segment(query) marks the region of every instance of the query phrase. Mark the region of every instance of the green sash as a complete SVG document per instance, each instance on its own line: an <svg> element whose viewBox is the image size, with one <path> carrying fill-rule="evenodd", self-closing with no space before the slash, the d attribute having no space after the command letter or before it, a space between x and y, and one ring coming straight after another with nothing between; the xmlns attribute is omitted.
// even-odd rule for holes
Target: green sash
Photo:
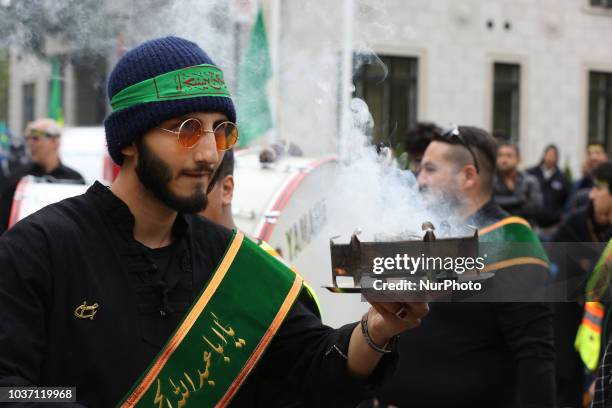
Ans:
<svg viewBox="0 0 612 408"><path fill-rule="evenodd" d="M304 280L303 285L303 291L306 296L302 299L310 303L312 311L321 319L322 313L321 305L314 289ZM269 244L266 241L258 239L253 239L259 247L294 271L295 273L299 275L299 273L296 268L287 263L275 249Z"/></svg>
<svg viewBox="0 0 612 408"><path fill-rule="evenodd" d="M520 217L512 216L490 225L479 230L479 243L490 243L490 245L481 246L486 252L486 265L481 272L489 272L517 265L537 265L542 266L548 269L550 266L550 262L540 241L531 228L528 222ZM496 243L500 243L497 245L492 245Z"/></svg>
<svg viewBox="0 0 612 408"><path fill-rule="evenodd" d="M186 405L202 407L223 407L227 405L250 373L269 344L300 293L303 279L238 232L234 236L220 264L208 283L159 354L120 403L120 407L182 407Z"/></svg>

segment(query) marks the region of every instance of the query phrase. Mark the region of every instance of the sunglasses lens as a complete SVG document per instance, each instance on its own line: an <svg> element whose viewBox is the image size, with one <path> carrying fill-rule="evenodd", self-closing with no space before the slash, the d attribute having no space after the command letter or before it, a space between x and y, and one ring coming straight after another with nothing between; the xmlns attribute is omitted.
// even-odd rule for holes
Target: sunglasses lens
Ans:
<svg viewBox="0 0 612 408"><path fill-rule="evenodd" d="M202 134L202 127L201 122L195 119L189 119L182 123L179 129L179 133L178 137L180 144L184 147L189 148L194 146L199 140Z"/></svg>
<svg viewBox="0 0 612 408"><path fill-rule="evenodd" d="M217 150L221 151L230 149L235 145L238 140L238 128L234 123L230 122L223 122L216 127L214 131Z"/></svg>
<svg viewBox="0 0 612 408"><path fill-rule="evenodd" d="M37 129L30 129L26 137L29 138L42 138L47 136L47 134L45 131Z"/></svg>

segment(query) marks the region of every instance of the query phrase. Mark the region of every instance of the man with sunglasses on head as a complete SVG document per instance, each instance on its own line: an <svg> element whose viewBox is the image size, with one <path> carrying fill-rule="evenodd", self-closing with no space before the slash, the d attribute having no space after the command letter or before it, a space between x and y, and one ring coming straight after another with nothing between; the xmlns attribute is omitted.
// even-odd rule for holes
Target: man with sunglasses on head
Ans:
<svg viewBox="0 0 612 408"><path fill-rule="evenodd" d="M258 407L279 406L269 386L283 387L309 406L356 406L392 367L395 335L418 325L428 309L424 303L377 303L360 321L335 330L325 326L299 299L303 286L299 276L242 235L196 215L207 205L207 193L215 183L217 168L224 152L237 141L236 112L221 71L198 45L180 38L166 37L145 42L122 56L108 78L108 91L112 112L104 121L110 157L122 167L110 189L96 182L85 194L51 205L18 223L0 239L0 386L75 386L77 402L87 406L217 406Z"/></svg>
<svg viewBox="0 0 612 408"><path fill-rule="evenodd" d="M488 408L555 407L554 359L552 313L549 307L542 303L475 302L453 303L433 302L429 316L418 329L399 338L400 368L384 387L378 399L391 406L431 408ZM453 211L454 225L459 228L463 225L478 226L480 242L506 242L513 234L529 237L531 246L541 249L539 241L524 220L511 217L492 202L493 183L496 158L496 142L484 129L462 126L435 136L425 151L417 181L426 201L433 206L444 201L447 211ZM489 264L495 273L490 283L485 281L482 285L495 285L498 278L517 279L526 271L547 274L539 259L524 258L520 254L516 257ZM512 284L500 288L509 298L522 295L513 291Z"/></svg>
<svg viewBox="0 0 612 408"><path fill-rule="evenodd" d="M31 163L20 167L14 170L4 185L0 187L0 235L7 229L14 195L17 185L22 178L29 175L46 178L49 182L59 182L67 180L81 184L85 184L83 177L75 170L63 164L59 156L59 148L61 137L61 129L58 123L53 119L45 118L28 123L25 132L26 143L31 159Z"/></svg>

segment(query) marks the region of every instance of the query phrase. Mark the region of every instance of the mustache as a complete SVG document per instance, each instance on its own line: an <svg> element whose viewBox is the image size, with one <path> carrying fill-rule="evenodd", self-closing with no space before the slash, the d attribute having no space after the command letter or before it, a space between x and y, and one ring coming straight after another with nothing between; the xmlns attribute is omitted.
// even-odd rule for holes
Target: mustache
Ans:
<svg viewBox="0 0 612 408"><path fill-rule="evenodd" d="M180 173L213 173L215 170L215 165L209 164L202 164L192 168L183 169Z"/></svg>

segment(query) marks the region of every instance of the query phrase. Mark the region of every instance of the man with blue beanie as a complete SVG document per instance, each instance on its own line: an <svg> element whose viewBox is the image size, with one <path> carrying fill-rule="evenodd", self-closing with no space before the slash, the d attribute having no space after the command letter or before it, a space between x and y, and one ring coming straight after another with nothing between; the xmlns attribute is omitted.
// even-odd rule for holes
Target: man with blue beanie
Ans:
<svg viewBox="0 0 612 408"><path fill-rule="evenodd" d="M215 173L225 151L237 142L236 112L221 71L201 48L186 39L168 37L148 41L126 53L118 62L108 79L108 91L112 112L104 122L110 156L122 169L110 189L96 182L85 194L48 206L18 223L0 239L0 387L52 386L76 388L76 395L69 393L76 406L229 406L237 407L308 406L356 406L393 368L395 335L419 324L428 307L421 303L378 303L358 322L335 330L324 326L304 303L302 278L236 232L195 215L207 205L207 193L215 183ZM278 401L272 391L281 387L296 396L293 401Z"/></svg>

